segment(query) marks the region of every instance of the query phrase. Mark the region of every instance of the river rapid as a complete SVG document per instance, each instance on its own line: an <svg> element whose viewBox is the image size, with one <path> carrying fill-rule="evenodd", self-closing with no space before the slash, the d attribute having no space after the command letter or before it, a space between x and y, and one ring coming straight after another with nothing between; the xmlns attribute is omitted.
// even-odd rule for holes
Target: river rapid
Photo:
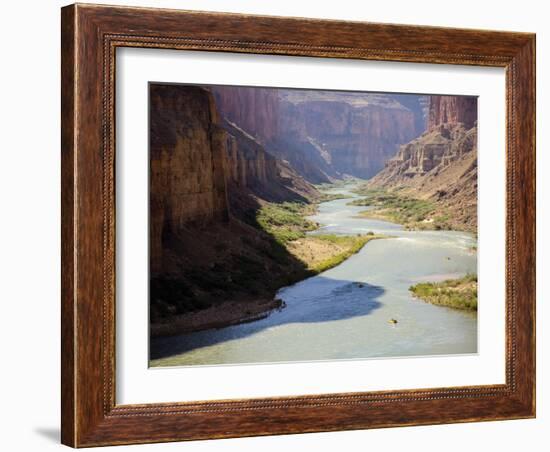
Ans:
<svg viewBox="0 0 550 452"><path fill-rule="evenodd" d="M334 268L280 290L277 296L285 301L286 307L261 320L223 328L170 337L154 339L155 358L151 362L151 366L171 366L277 362L459 354L477 353L477 314L429 304L414 298L407 288L418 282L444 280L477 271L477 259L472 247L476 244L475 237L468 233L452 231L406 231L400 225L385 221L356 217L365 207L346 205L356 196L348 185L328 192L345 194L348 198L326 202L319 205L318 213L310 218L322 226L311 234L363 234L369 232L391 236L387 239L372 240L362 250ZM398 323L389 323L394 318Z"/></svg>

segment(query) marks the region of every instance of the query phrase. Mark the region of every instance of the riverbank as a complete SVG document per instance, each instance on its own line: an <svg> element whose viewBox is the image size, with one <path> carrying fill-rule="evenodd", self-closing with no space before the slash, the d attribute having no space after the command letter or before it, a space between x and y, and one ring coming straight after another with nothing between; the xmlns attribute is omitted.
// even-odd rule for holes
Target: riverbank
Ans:
<svg viewBox="0 0 550 452"><path fill-rule="evenodd" d="M409 289L415 297L435 305L444 306L462 310L477 311L477 275L469 274L461 278L455 279L450 279L436 283L420 283L410 287Z"/></svg>
<svg viewBox="0 0 550 452"><path fill-rule="evenodd" d="M371 240L387 237L383 235L376 235L371 232L365 234L347 235L325 234L307 235L307 233L318 229L320 225L306 218L317 212L320 203L349 198L344 195L336 193L322 193L320 200L311 204L294 203L290 202L279 204L266 204L258 211L257 220L262 229L274 237L292 255L304 264L311 276L335 267L360 250Z"/></svg>
<svg viewBox="0 0 550 452"><path fill-rule="evenodd" d="M430 199L421 199L413 197L399 190L388 191L383 189L360 188L356 192L363 197L348 203L355 206L368 206L373 208L359 213L357 217L389 221L403 225L408 230L453 230L476 233L476 224L455 222L451 213L446 207Z"/></svg>
<svg viewBox="0 0 550 452"><path fill-rule="evenodd" d="M286 302L285 309L273 310L260 319L178 336L155 338L150 342L151 366L174 366L280 362L460 354L477 352L477 317L474 312L456 309L447 309L414 298L408 287L422 281L441 281L477 271L476 254L470 251L476 240L469 234L452 231L421 232L407 231L395 223L356 218L357 213L365 208L346 205L356 196L352 186L331 191L346 194L347 198L319 204L314 215L305 218L322 228L305 234L308 240L319 235L334 235L338 237L355 237L368 234L389 236L393 240L373 240L350 258L330 269L312 277L306 277L294 284L285 282L273 297ZM275 278L267 272L250 275L247 285L257 282L265 285ZM250 294L245 300L273 299L266 287L256 298ZM280 249L297 261L281 244ZM297 272L288 270L287 275L294 277ZM398 324L389 324L390 319L398 320ZM209 278L217 272L206 272Z"/></svg>
<svg viewBox="0 0 550 452"><path fill-rule="evenodd" d="M387 238L387 236L381 235L376 235L371 233L354 236L341 236L332 234L328 235L321 235L307 236L300 240L293 241L288 244L288 251L306 264L309 271L314 275L330 269L338 265L343 262L354 254L358 253L369 241L376 239Z"/></svg>
<svg viewBox="0 0 550 452"><path fill-rule="evenodd" d="M161 322L151 323L150 337L168 336L182 334L211 329L217 329L234 325L260 320L270 315L273 311L282 309L286 306L279 298L232 301L226 301L204 309L179 315L172 316L168 322ZM338 265L361 250L369 241L386 237L381 235L339 236L330 235L320 235L289 242L288 251L307 265L307 273L300 275L296 282L323 272Z"/></svg>
<svg viewBox="0 0 550 452"><path fill-rule="evenodd" d="M437 208L433 202L379 189L364 189L357 191L363 198L352 201L348 204L355 206L365 206L372 207L372 209L361 212L357 216L364 218L377 219L397 223L402 225L408 230L450 230L449 216Z"/></svg>
<svg viewBox="0 0 550 452"><path fill-rule="evenodd" d="M359 251L371 240L386 237L372 233L343 236L331 234L307 235L307 233L318 229L320 225L307 218L317 212L319 204L343 198L341 194L323 193L315 202L309 203L300 202L262 203L250 225L267 237L274 243L268 248L257 242L255 249L268 255L271 261L277 263L277 276L268 269L276 268L265 260L242 254L242 247L250 242L243 236L242 242L234 242L235 234L224 238L224 232L218 230L210 239L202 238L201 243L209 243L214 237L217 242L215 252L218 262L214 267L191 269L192 280L196 287L183 285L183 281L160 281L163 285L154 292L160 294L164 303L170 297L175 297L180 305L188 300L189 307L183 312L172 312L164 316L151 316L151 336L156 337L187 333L210 329L215 329L266 318L273 311L285 307L274 295L281 287L288 286L337 266ZM294 264L283 274L281 270L288 261ZM200 299L194 294L207 291L207 296ZM153 280L157 286L159 281Z"/></svg>
<svg viewBox="0 0 550 452"><path fill-rule="evenodd" d="M371 207L371 209L357 213L357 218L362 218L389 221L403 225L408 231L437 230L459 230L470 232L470 228L463 225L453 228L449 220L450 214L433 202L429 200L413 198L396 190L392 192L381 189L363 189L357 191L365 197L351 201L347 205ZM447 280L435 283L420 283L410 287L410 291L415 297L435 305L450 307L457 309L472 311L477 311L477 275L469 274L461 278ZM469 249L474 253L478 250L476 245Z"/></svg>
<svg viewBox="0 0 550 452"><path fill-rule="evenodd" d="M168 323L152 323L150 327L150 337L168 336L189 333L203 330L220 328L238 324L250 322L262 319L266 317L273 311L284 307L284 303L279 299L258 299L260 300L232 301L223 302L215 306L202 310L174 316Z"/></svg>

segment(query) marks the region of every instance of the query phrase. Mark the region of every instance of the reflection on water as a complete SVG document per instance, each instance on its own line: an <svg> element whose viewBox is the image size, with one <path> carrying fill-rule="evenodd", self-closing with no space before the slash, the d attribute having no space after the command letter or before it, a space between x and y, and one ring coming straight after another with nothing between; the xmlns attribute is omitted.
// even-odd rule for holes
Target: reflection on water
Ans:
<svg viewBox="0 0 550 452"><path fill-rule="evenodd" d="M342 359L465 353L475 353L477 349L477 318L475 314L433 305L414 299L408 290L409 286L420 281L438 281L476 271L476 254L470 250L476 241L471 234L452 231L405 231L400 225L378 220L357 218L358 212L364 211L365 207L346 205L351 199L341 199L321 204L317 215L310 218L323 226L312 233L353 234L372 232L389 235L393 238L371 241L358 253L336 267L321 274L280 290L278 296L286 302L287 307L262 320L215 330L203 331L179 336L155 339L151 343L152 365L170 366L200 364L220 364ZM333 191L356 197L345 188ZM389 319L397 319L397 324L390 323Z"/></svg>

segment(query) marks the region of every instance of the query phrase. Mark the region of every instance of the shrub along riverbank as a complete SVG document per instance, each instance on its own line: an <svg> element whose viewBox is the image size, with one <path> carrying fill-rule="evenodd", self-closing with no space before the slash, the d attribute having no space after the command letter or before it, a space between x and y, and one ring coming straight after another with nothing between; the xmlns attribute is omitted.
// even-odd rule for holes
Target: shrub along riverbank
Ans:
<svg viewBox="0 0 550 452"><path fill-rule="evenodd" d="M461 278L447 280L437 283L421 283L411 286L409 289L415 297L436 305L445 306L464 310L477 311L477 275L473 274L469 274Z"/></svg>
<svg viewBox="0 0 550 452"><path fill-rule="evenodd" d="M317 224L305 218L306 216L315 214L316 209L316 205L297 202L285 202L280 204L270 203L264 203L256 214L256 220L259 227L269 234L274 237L276 241L283 245L295 240L305 237L306 232L314 230L318 228Z"/></svg>
<svg viewBox="0 0 550 452"><path fill-rule="evenodd" d="M361 250L370 240L385 238L385 236L370 233L353 236L323 235L312 235L288 244L288 251L306 264L309 271L313 274L317 274L325 271L338 265Z"/></svg>
<svg viewBox="0 0 550 452"><path fill-rule="evenodd" d="M449 216L444 212L433 202L428 200L418 199L395 192L390 192L379 189L362 189L357 192L364 197L350 202L349 205L362 206L375 206L372 210L360 212L359 216L367 218L372 218L386 220L404 225L407 229L416 230L444 230L451 229L449 222Z"/></svg>
<svg viewBox="0 0 550 452"><path fill-rule="evenodd" d="M315 214L317 204L308 204L293 202L287 202L279 204L265 204L259 211L256 218L259 226L272 236L294 256L304 263L311 275L325 271L341 263L352 255L360 251L365 244L374 239L383 238L384 236L371 233L352 236L341 236L333 234L306 235L306 232L316 230L320 225L304 217Z"/></svg>

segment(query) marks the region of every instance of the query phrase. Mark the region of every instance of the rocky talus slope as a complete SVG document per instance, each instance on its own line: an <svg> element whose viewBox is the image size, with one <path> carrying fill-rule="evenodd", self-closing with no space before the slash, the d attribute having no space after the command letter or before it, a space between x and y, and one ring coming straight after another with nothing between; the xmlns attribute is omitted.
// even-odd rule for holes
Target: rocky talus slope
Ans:
<svg viewBox="0 0 550 452"><path fill-rule="evenodd" d="M414 197L433 201L439 206L441 213L449 217L448 223L455 228L473 231L477 230L477 128L476 123L477 111L475 98L463 98L451 96L431 96L428 122L429 128L424 134L408 143L401 146L396 156L387 162L385 168L369 181L369 188L399 189L401 193Z"/></svg>

